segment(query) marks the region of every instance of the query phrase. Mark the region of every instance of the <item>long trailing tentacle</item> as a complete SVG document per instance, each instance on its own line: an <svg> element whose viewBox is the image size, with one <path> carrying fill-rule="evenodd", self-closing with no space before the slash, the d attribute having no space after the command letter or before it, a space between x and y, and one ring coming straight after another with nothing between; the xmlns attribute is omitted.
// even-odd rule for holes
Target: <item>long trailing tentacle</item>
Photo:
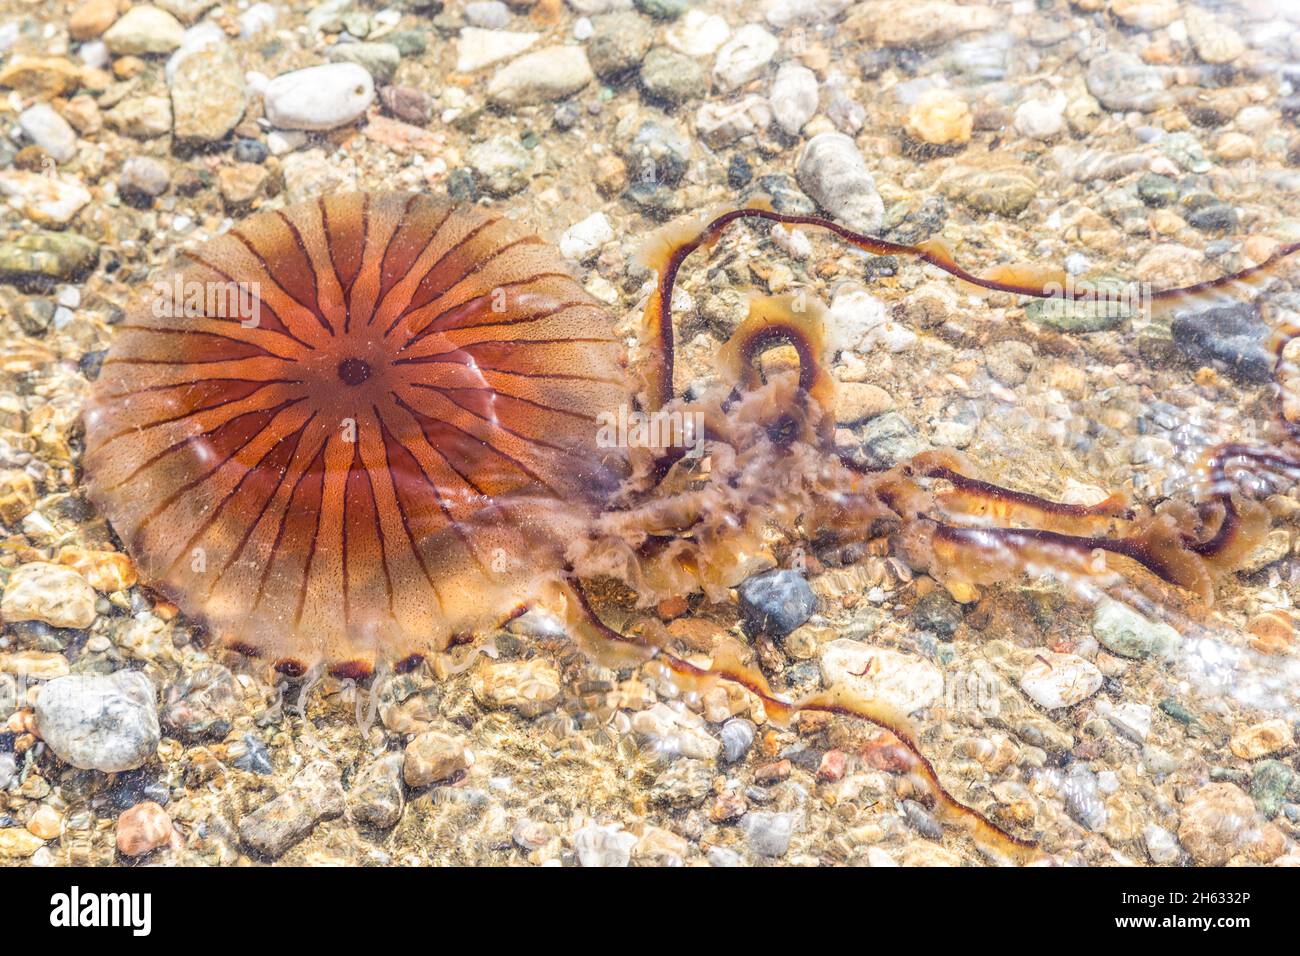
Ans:
<svg viewBox="0 0 1300 956"><path fill-rule="evenodd" d="M652 240L643 254L643 262L657 273L657 282L646 303L643 332L648 351L644 385L650 409L660 409L673 395L674 333L670 315L672 295L678 272L686 259L697 249L715 244L729 224L744 219L759 219L781 224L824 229L856 248L874 255L902 256L925 262L976 288L1038 298L1091 299L1096 290L1075 288L1054 273L1048 279L1035 279L1029 270L1017 267L998 267L980 277L959 266L948 248L940 240L913 245L902 244L859 233L823 217L779 213L761 203L724 212L701 225L673 224ZM1189 305L1220 292L1240 293L1252 290L1283 261L1300 250L1300 241L1280 246L1264 262L1226 276L1184 287L1153 291L1148 298L1152 305L1163 309Z"/></svg>
<svg viewBox="0 0 1300 956"><path fill-rule="evenodd" d="M650 663L658 666L681 689L702 692L720 680L738 684L761 700L768 718L783 726L801 712L818 712L861 719L894 735L908 751L912 760L910 770L929 791L940 819L969 833L979 845L1015 863L1031 862L1041 857L1037 844L1009 833L978 811L960 802L944 786L930 761L922 754L908 719L879 701L864 700L839 687L791 701L773 692L762 672L741 662L739 656L720 649L708 666L693 664L645 636L624 634L604 624L593 609L580 579L572 578L567 589L568 628L588 656L615 666Z"/></svg>

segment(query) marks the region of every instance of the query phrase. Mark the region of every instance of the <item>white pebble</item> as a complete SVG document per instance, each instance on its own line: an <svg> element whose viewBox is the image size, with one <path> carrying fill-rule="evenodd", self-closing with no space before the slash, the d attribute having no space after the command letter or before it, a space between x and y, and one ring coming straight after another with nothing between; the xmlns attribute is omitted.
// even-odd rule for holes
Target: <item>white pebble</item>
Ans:
<svg viewBox="0 0 1300 956"><path fill-rule="evenodd" d="M270 81L265 92L265 113L272 125L281 129L300 130L329 130L352 123L362 116L375 98L374 81L366 69L354 63L340 62L312 67L283 74Z"/></svg>
<svg viewBox="0 0 1300 956"><path fill-rule="evenodd" d="M804 126L815 114L818 104L818 86L816 75L808 68L798 63L786 62L779 68L771 90L770 101L775 121L787 135L797 136Z"/></svg>
<svg viewBox="0 0 1300 956"><path fill-rule="evenodd" d="M614 237L614 232L606 216L600 211L571 226L561 237L559 244L560 251L566 258L577 261L583 261L593 254Z"/></svg>

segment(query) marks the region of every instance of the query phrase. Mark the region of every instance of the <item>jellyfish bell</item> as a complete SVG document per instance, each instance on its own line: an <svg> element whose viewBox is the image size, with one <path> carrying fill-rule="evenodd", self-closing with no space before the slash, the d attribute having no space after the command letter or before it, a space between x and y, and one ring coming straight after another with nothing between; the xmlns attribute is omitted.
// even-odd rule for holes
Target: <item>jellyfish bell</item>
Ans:
<svg viewBox="0 0 1300 956"><path fill-rule="evenodd" d="M556 252L501 215L412 195L331 197L251 217L193 252L171 287L236 284L256 291L256 326L232 316L192 315L141 307L119 328L87 406L85 463L90 497L110 521L150 581L211 628L306 670L322 660L353 666L438 650L454 634L489 627L561 565L558 544L621 478L620 449L597 449L592 439L596 414L628 400L622 350L604 311L569 275Z"/></svg>

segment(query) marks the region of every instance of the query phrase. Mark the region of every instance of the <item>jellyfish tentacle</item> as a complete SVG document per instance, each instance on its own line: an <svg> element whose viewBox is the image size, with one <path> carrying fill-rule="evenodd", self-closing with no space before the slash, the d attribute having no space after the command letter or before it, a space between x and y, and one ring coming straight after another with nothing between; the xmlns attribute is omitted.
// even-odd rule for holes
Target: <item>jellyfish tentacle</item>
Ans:
<svg viewBox="0 0 1300 956"><path fill-rule="evenodd" d="M1064 502L995 484L972 476L973 469L963 455L949 450L931 450L912 457L905 469L915 477L945 481L951 488L935 495L936 501L946 513L993 520L1003 525L1016 519L1032 527L1069 533L1089 533L1098 528L1106 528L1118 521L1133 521L1136 515L1123 493L1115 492L1093 505Z"/></svg>
<svg viewBox="0 0 1300 956"><path fill-rule="evenodd" d="M763 674L723 647L708 666L696 665L670 652L663 642L644 635L626 635L606 625L592 607L582 580L570 577L565 588L569 631L588 655L603 662L630 664L655 664L682 690L704 691L723 680L743 687L760 700L768 717L783 726L800 713L817 712L863 720L895 736L911 756L910 772L926 786L940 819L969 833L979 845L1021 863L1037 860L1041 852L1035 842L1013 835L970 806L961 802L945 788L931 762L926 758L906 717L879 701L864 700L839 687L791 701L774 692Z"/></svg>
<svg viewBox="0 0 1300 956"><path fill-rule="evenodd" d="M1037 298L1090 299L1096 295L1092 288L1074 288L1058 270L1000 266L979 277L959 265L949 249L938 239L911 246L859 233L824 217L778 213L763 199L746 207L733 209L713 217L672 224L652 237L642 255L642 263L657 273L657 280L645 306L642 337L648 353L642 382L650 409L658 409L673 396L674 330L670 315L673 289L680 267L695 250L715 244L729 224L744 219L759 219L786 225L814 227L826 230L853 247L875 255L893 255L915 259L935 267L976 288ZM1221 294L1238 295L1254 293L1282 262L1300 251L1300 241L1280 246L1264 262L1225 276L1183 287L1152 291L1147 297L1153 306L1164 310L1190 307Z"/></svg>

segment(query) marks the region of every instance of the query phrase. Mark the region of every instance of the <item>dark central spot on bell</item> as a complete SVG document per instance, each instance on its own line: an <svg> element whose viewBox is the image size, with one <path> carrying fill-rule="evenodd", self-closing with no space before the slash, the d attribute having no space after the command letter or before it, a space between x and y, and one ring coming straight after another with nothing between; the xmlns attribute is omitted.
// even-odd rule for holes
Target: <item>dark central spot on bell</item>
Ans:
<svg viewBox="0 0 1300 956"><path fill-rule="evenodd" d="M350 358L341 362L338 367L338 375L345 384L352 386L360 385L371 376L371 368L365 361L355 358Z"/></svg>

